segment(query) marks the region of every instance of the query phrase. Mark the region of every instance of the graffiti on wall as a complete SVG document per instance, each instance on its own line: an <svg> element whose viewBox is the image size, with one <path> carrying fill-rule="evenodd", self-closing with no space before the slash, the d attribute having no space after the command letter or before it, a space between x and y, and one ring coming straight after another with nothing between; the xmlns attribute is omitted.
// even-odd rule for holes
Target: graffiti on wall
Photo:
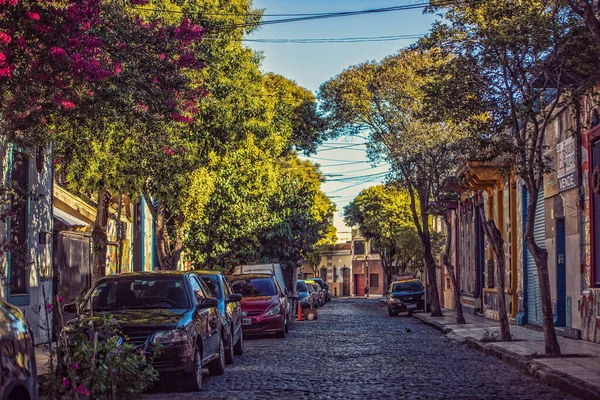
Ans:
<svg viewBox="0 0 600 400"><path fill-rule="evenodd" d="M596 289L590 289L589 293L582 296L581 303L581 331L582 339L598 343L600 343L600 290Z"/></svg>

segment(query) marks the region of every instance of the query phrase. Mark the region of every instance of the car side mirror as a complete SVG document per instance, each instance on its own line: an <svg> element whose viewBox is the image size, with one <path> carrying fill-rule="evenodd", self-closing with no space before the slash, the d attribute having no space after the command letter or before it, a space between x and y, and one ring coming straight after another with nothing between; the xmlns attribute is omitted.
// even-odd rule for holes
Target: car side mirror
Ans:
<svg viewBox="0 0 600 400"><path fill-rule="evenodd" d="M215 298L205 298L201 300L198 307L201 309L211 308L218 307L218 300Z"/></svg>
<svg viewBox="0 0 600 400"><path fill-rule="evenodd" d="M63 305L63 312L66 313L75 313L77 312L77 308L75 303L69 303L71 304L67 304Z"/></svg>
<svg viewBox="0 0 600 400"><path fill-rule="evenodd" d="M229 295L226 301L228 302L226 303L236 302L240 302L242 299L242 295L240 294L233 294Z"/></svg>

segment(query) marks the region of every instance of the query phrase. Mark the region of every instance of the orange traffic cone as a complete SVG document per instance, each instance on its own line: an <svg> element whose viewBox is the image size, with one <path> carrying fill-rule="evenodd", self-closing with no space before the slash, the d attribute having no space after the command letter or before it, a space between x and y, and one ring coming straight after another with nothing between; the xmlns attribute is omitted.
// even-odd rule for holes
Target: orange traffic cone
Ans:
<svg viewBox="0 0 600 400"><path fill-rule="evenodd" d="M297 320L300 321L304 320L303 319L302 309L299 303L298 305Z"/></svg>

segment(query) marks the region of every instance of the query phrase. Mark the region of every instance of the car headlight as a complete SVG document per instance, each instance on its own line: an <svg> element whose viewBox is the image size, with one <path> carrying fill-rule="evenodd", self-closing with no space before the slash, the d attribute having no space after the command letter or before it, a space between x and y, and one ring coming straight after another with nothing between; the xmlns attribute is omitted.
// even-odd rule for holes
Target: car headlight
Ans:
<svg viewBox="0 0 600 400"><path fill-rule="evenodd" d="M174 329L176 330L162 331L156 333L153 339L154 343L174 343L183 342L188 340L188 336L185 331L178 329Z"/></svg>
<svg viewBox="0 0 600 400"><path fill-rule="evenodd" d="M278 304L266 312L264 316L273 316L279 314L281 309L281 306Z"/></svg>
<svg viewBox="0 0 600 400"><path fill-rule="evenodd" d="M300 298L299 301L301 303L308 303L309 301L309 297L302 297L304 298Z"/></svg>
<svg viewBox="0 0 600 400"><path fill-rule="evenodd" d="M391 299L392 303L400 303L400 300L397 298L393 298Z"/></svg>

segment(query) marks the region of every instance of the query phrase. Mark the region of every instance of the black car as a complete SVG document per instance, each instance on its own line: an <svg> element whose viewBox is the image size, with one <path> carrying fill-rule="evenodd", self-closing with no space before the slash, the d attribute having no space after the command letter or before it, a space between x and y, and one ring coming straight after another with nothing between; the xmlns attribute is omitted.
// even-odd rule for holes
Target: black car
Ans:
<svg viewBox="0 0 600 400"><path fill-rule="evenodd" d="M242 323L242 313L240 303L242 299L242 295L234 293L228 280L223 274L213 271L194 271L207 286L213 295L219 302L218 308L223 320L222 336L225 344L225 360L228 365L234 363L234 355L242 355L244 351Z"/></svg>
<svg viewBox="0 0 600 400"><path fill-rule="evenodd" d="M297 280L296 286L296 290L298 294L298 304L303 308L311 308L315 306L315 302L314 301L315 297L311 295L312 293L312 287L303 280Z"/></svg>
<svg viewBox="0 0 600 400"><path fill-rule="evenodd" d="M38 385L33 334L22 313L18 308L11 305L0 299L0 354L2 354L0 384L0 400L38 400Z"/></svg>
<svg viewBox="0 0 600 400"><path fill-rule="evenodd" d="M389 291L386 292L387 298L388 312L390 316L396 316L401 312L408 312L409 315L418 310L424 311L425 307L424 294L424 288L421 282L417 279L408 279L406 280L396 281L391 284Z"/></svg>
<svg viewBox="0 0 600 400"><path fill-rule="evenodd" d="M124 335L129 338L129 342L140 349L146 349L153 344L158 344L162 347L159 355L153 361L154 368L160 373L161 379L167 376L177 377L177 383L184 391L199 391L202 386L202 368L207 366L211 374L220 375L225 371L225 350L222 336L222 321L218 308L218 300L213 297L207 287L194 273L188 272L143 272L114 275L100 279L88 293L81 307L80 313L110 313L117 320ZM75 304L69 304L64 307L66 312L75 312Z"/></svg>

